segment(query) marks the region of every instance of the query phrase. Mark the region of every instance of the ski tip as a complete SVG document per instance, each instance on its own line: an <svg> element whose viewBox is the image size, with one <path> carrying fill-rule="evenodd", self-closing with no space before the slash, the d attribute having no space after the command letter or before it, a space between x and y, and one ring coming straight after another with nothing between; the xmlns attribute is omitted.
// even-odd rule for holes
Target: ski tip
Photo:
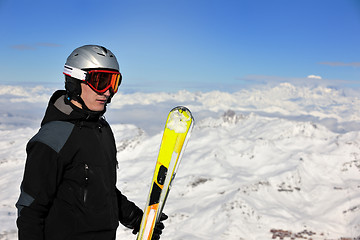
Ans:
<svg viewBox="0 0 360 240"><path fill-rule="evenodd" d="M189 131L190 130L191 131L194 124L194 119L191 112L190 111L187 107L181 106L177 106L171 110L168 116L167 122L166 124L166 128L173 130L177 133L185 133Z"/></svg>
<svg viewBox="0 0 360 240"><path fill-rule="evenodd" d="M178 111L181 112L187 112L189 116L193 119L192 113L191 112L187 107L183 106L176 106L178 107L174 107L170 112Z"/></svg>
<svg viewBox="0 0 360 240"><path fill-rule="evenodd" d="M177 106L175 107L170 111L180 110L187 111L191 112L190 111L187 107L183 106Z"/></svg>

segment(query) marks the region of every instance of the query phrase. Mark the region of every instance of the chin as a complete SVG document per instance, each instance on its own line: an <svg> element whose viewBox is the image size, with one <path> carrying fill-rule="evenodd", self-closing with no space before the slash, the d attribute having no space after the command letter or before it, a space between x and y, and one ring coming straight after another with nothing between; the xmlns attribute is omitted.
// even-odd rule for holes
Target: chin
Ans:
<svg viewBox="0 0 360 240"><path fill-rule="evenodd" d="M104 110L104 106L102 105L103 106L98 106L90 108L89 109L93 111L103 111Z"/></svg>

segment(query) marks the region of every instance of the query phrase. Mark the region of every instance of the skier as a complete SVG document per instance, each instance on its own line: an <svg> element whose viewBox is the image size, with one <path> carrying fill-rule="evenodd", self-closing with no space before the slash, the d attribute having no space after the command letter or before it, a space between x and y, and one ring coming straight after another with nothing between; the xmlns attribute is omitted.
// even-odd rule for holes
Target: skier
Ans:
<svg viewBox="0 0 360 240"><path fill-rule="evenodd" d="M118 63L114 54L104 47L95 45L85 45L74 50L67 59L64 67L65 81L65 90L58 90L51 97L39 131L27 144L27 157L20 196L16 205L18 212L17 224L18 228L18 236L20 240L114 240L119 222L130 229L136 234L139 230L143 211L125 197L116 187L116 172L118 164L116 157L117 152L114 138L111 128L103 116L107 105L117 91L122 79ZM156 226L152 239L159 239L164 227L163 221L168 217L164 213Z"/></svg>

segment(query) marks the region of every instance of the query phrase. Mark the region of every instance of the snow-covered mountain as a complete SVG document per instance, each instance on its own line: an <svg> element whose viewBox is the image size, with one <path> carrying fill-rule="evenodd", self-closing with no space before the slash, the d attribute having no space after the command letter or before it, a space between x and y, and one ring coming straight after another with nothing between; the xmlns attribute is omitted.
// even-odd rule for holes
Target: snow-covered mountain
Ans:
<svg viewBox="0 0 360 240"><path fill-rule="evenodd" d="M117 94L108 108L107 119L112 125L116 140L120 167L118 174L118 186L126 196L143 208L145 203L167 113L175 105L186 105L193 113L196 123L164 211L169 215L162 239L260 239L360 239L360 98L343 90L323 87L301 87L284 83L271 87L258 87L233 93L221 92L194 92L182 91L175 93L149 93ZM25 159L25 144L37 130L49 97L53 90L40 87L29 88L1 86L0 94L0 239L16 239L16 210L14 205L18 197ZM120 225L117 239L135 239L131 232Z"/></svg>

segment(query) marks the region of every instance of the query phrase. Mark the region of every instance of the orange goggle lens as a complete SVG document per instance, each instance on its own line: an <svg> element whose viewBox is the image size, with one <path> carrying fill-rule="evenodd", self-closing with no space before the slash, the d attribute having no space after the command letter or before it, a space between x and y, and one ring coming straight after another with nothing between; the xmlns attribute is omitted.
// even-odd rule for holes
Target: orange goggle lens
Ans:
<svg viewBox="0 0 360 240"><path fill-rule="evenodd" d="M118 91L118 88L121 82L122 77L120 73L115 71L99 70L91 70L87 72L87 75L85 80L88 85L94 90L99 93L103 93L110 89L115 93Z"/></svg>

